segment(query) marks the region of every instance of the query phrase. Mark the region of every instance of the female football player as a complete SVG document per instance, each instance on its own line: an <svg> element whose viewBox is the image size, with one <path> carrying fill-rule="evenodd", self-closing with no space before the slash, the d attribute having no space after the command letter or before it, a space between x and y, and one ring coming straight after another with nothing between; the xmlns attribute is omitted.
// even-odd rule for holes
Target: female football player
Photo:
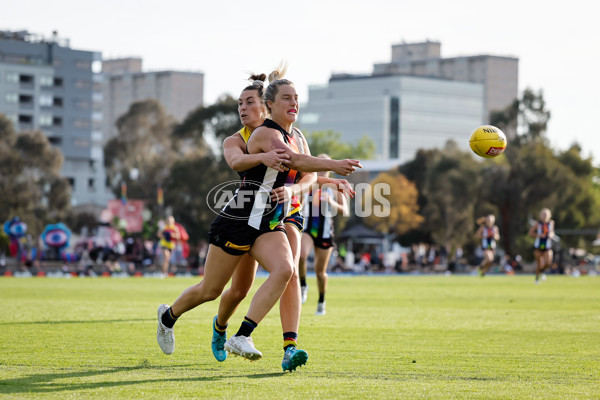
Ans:
<svg viewBox="0 0 600 400"><path fill-rule="evenodd" d="M553 259L552 240L554 236L554 222L551 218L551 211L547 208L540 210L539 219L529 230L529 235L535 237L534 246L534 254L536 261L536 269L535 284L539 283L541 277L542 281L546 279L544 272L551 264Z"/></svg>
<svg viewBox="0 0 600 400"><path fill-rule="evenodd" d="M316 315L325 315L326 311L325 295L328 280L327 269L333 249L334 229L333 217L340 212L347 214L348 206L344 195L327 184L323 185L323 179L317 189L309 194L304 204L304 209L305 224L302 236L299 268L302 302L306 302L308 290L306 282L306 269L307 259L311 249L314 249L314 266L319 293ZM319 177L328 178L329 172L318 172ZM327 154L321 154L317 157L330 158Z"/></svg>
<svg viewBox="0 0 600 400"><path fill-rule="evenodd" d="M478 267L480 276L484 277L494 260L497 239L499 241L499 230L495 223L495 217L493 214L489 214L485 217L479 218L477 221L480 226L477 231L476 235L481 241L481 246L483 253L483 259Z"/></svg>
<svg viewBox="0 0 600 400"><path fill-rule="evenodd" d="M279 149L278 154L284 154L289 157L286 168L274 169L261 163L245 171L243 183L233 198L212 223L209 235L209 247L203 280L198 284L186 289L169 308L165 303L158 308L158 321L157 340L164 353L171 354L174 350L174 338L173 327L177 319L184 313L205 302L213 300L218 297L233 274L242 256L249 253L270 275L254 295L249 310L237 333L225 342L225 350L252 360L261 359L262 353L255 348L250 335L264 317L281 296L294 272L294 260L282 221L288 215L289 201L278 202L290 198L296 193L284 186L290 174L295 175L298 171L311 172L322 170L333 170L342 175L348 175L361 165L357 160L324 160L296 152L290 147L292 126L297 117L299 105L295 88L290 81L278 78L282 71L276 70L270 76L270 83L265 92L265 103L269 110L272 118L256 129L248 141L247 147L249 155L266 153Z"/></svg>

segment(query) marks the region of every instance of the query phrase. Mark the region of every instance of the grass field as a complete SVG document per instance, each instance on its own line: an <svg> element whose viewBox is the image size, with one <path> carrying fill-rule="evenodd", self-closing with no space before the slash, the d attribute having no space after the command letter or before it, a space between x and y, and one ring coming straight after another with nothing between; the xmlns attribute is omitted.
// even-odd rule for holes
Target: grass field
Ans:
<svg viewBox="0 0 600 400"><path fill-rule="evenodd" d="M311 290L301 318L300 346L309 352L309 363L292 374L281 372L282 342L278 308L272 311L253 334L256 345L264 354L263 360L253 363L233 356L221 364L214 360L210 349L211 321L217 310L217 302L206 304L183 316L176 326L176 352L170 356L163 355L156 342L156 308L161 302L171 303L182 290L198 280L183 278L166 279L99 279L0 278L0 398L83 398L122 399L145 398L302 399L325 398L362 399L399 398L600 398L600 277L551 277L541 285L534 285L532 276L379 276L358 277L335 277L330 280L326 316L316 317L316 280L308 278ZM230 333L234 333L250 303L248 298L231 321Z"/></svg>

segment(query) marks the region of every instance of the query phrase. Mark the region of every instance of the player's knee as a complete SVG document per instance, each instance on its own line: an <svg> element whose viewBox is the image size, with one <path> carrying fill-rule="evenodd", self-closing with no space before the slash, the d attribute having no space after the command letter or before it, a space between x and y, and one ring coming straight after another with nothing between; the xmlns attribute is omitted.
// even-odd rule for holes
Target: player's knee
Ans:
<svg viewBox="0 0 600 400"><path fill-rule="evenodd" d="M326 279L327 279L328 275L326 271L320 271L316 273L317 278L322 281Z"/></svg>
<svg viewBox="0 0 600 400"><path fill-rule="evenodd" d="M223 290L223 288L214 287L210 287L205 289L203 295L204 300L206 301L210 301L214 300L220 296Z"/></svg>
<svg viewBox="0 0 600 400"><path fill-rule="evenodd" d="M282 281L283 283L287 283L292 277L294 273L294 266L290 263L281 263L275 270L271 272L271 276L272 276L277 279Z"/></svg>
<svg viewBox="0 0 600 400"><path fill-rule="evenodd" d="M248 287L249 288L243 287L245 288L237 287L232 287L231 286L229 295L231 300L236 303L240 302L246 297L248 293L250 288Z"/></svg>

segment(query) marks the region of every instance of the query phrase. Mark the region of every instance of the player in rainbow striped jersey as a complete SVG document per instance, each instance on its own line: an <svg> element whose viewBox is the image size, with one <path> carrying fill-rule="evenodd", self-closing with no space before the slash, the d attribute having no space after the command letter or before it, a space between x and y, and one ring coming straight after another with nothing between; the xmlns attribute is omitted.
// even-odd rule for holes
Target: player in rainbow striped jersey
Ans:
<svg viewBox="0 0 600 400"><path fill-rule="evenodd" d="M543 282L546 278L544 272L551 264L553 259L552 240L554 236L554 222L551 218L551 211L547 208L540 210L539 219L529 230L529 235L535 238L534 243L534 254L536 261L536 269L535 284L539 283L540 278Z"/></svg>
<svg viewBox="0 0 600 400"><path fill-rule="evenodd" d="M308 287L306 280L307 261L310 251L314 249L314 267L319 293L316 315L326 315L325 295L328 281L327 268L333 250L334 228L334 216L341 212L346 216L348 212L348 206L345 197L342 192L335 190L337 186L334 182L329 181L329 171L318 172L318 187L306 196L304 203L304 209L305 223L302 237L299 267L300 281L303 303L307 301ZM326 158L331 158L326 154L321 154L317 157Z"/></svg>

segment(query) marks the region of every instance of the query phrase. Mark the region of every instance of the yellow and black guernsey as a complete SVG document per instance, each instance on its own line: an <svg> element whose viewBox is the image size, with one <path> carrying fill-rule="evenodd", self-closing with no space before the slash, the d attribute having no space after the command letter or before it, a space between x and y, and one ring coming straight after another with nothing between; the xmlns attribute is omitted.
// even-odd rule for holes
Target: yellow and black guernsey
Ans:
<svg viewBox="0 0 600 400"><path fill-rule="evenodd" d="M256 239L261 234L278 230L283 230L282 221L288 214L291 207L289 202L279 203L270 199L272 190L297 181L298 171L291 169L281 172L268 167L262 163L244 172L241 185L234 196L221 211L212 224L209 234L209 242L214 245L220 247L227 252L234 255L240 255L248 251ZM289 133L272 120L266 119L262 126L278 130L286 144L291 145L293 134Z"/></svg>

